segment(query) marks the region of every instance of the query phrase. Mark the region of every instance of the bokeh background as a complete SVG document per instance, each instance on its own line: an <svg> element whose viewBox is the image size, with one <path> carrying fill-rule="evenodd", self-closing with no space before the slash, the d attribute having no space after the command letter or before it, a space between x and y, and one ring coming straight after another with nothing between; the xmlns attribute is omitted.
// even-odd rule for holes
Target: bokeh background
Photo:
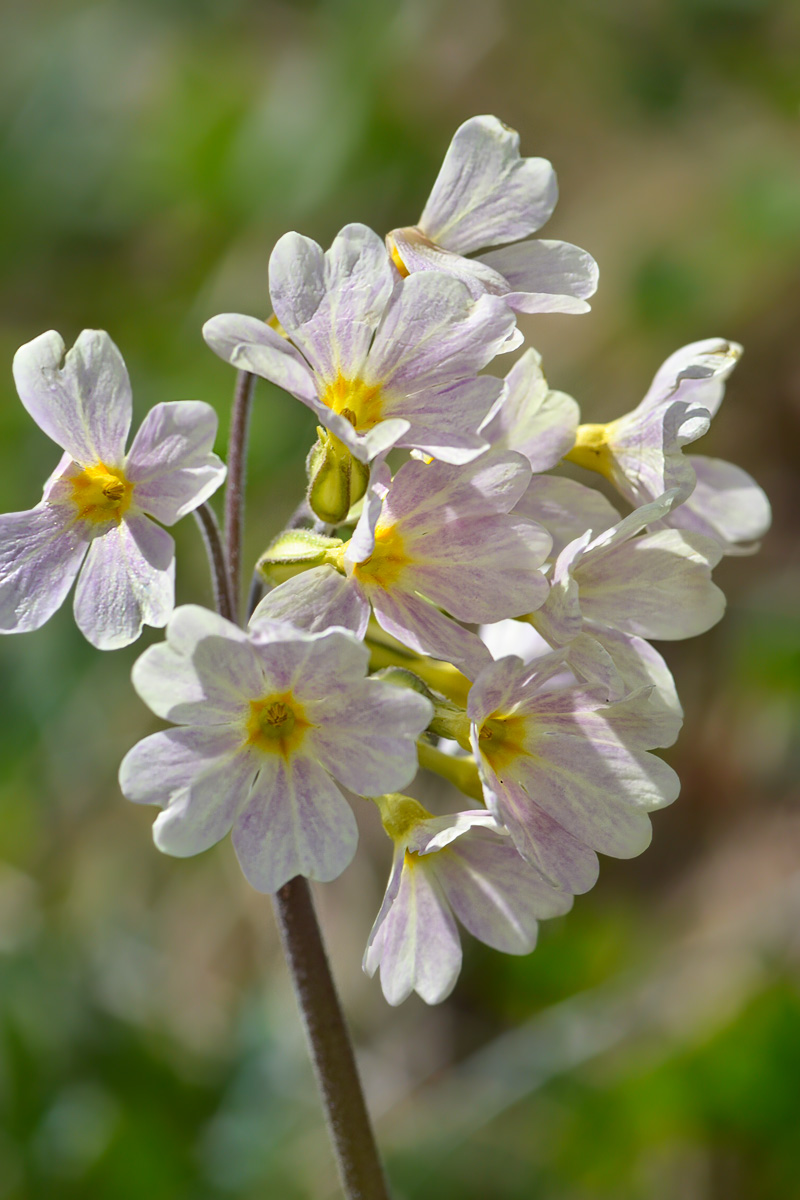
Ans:
<svg viewBox="0 0 800 1200"><path fill-rule="evenodd" d="M357 862L316 895L398 1197L427 1200L783 1200L800 1195L800 816L797 811L800 713L800 594L798 452L800 429L800 9L794 0L399 0L116 0L18 0L3 6L0 89L0 510L31 507L58 455L16 401L9 367L16 346L53 326L71 343L84 325L109 329L133 373L138 419L158 400L201 397L220 411L222 453L233 374L202 345L201 322L219 311L267 312L267 256L279 234L294 227L326 244L343 223L360 219L383 231L417 218L452 132L466 116L491 111L521 131L523 152L550 157L559 172L562 200L545 233L584 245L600 261L601 285L590 316L525 318L524 331L543 354L550 383L579 397L587 420L612 419L637 403L658 363L685 342L720 334L747 348L703 451L741 463L770 491L776 522L757 558L726 560L716 575L730 597L726 620L704 638L666 648L686 709L685 729L670 757L684 781L680 801L656 817L653 847L632 863L604 862L600 882L566 918L544 924L535 954L513 960L471 943L454 997L433 1011L414 998L391 1011L359 964L389 866L390 847L365 805ZM83 643L66 608L38 633L0 643L0 1199L5 1200L325 1200L337 1191L304 1046L267 899L248 890L226 842L194 861L165 860L151 846L151 812L124 803L115 781L119 758L155 724L128 686L129 667L144 644L104 656ZM313 421L299 403L260 383L253 419L247 543L251 562L298 500ZM210 601L196 527L179 526L180 600ZM447 808L454 799L428 790L429 802Z"/></svg>

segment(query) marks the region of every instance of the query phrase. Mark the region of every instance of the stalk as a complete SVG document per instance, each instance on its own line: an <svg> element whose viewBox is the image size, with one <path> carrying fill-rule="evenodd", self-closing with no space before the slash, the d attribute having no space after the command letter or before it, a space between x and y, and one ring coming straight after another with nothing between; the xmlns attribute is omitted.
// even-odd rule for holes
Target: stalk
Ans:
<svg viewBox="0 0 800 1200"><path fill-rule="evenodd" d="M245 487L247 439L252 398L255 384L255 375L245 371L239 371L235 388L228 445L227 479L225 497L224 534L228 575L236 612L238 615L240 601L241 553L244 518L244 497Z"/></svg>

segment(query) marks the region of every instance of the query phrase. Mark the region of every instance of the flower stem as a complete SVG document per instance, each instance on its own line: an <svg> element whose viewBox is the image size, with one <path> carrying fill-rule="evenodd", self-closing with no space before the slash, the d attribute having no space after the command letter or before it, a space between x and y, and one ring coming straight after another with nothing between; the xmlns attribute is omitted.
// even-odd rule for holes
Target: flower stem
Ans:
<svg viewBox="0 0 800 1200"><path fill-rule="evenodd" d="M301 1012L345 1195L350 1200L388 1200L387 1187L359 1078L352 1046L327 959L307 880L299 876L287 882L274 896L274 906L283 949L290 968L296 995Z"/></svg>
<svg viewBox="0 0 800 1200"><path fill-rule="evenodd" d="M251 405L255 382L255 375L239 370L234 395L228 445L228 470L225 497L224 535L229 578L236 611L238 613L240 598L241 555L244 514L244 498L246 467L247 437Z"/></svg>
<svg viewBox="0 0 800 1200"><path fill-rule="evenodd" d="M231 621L236 621L235 601L230 589L230 583L222 540L217 520L213 511L207 503L203 503L194 510L194 515L202 535L210 567L216 608L220 615Z"/></svg>

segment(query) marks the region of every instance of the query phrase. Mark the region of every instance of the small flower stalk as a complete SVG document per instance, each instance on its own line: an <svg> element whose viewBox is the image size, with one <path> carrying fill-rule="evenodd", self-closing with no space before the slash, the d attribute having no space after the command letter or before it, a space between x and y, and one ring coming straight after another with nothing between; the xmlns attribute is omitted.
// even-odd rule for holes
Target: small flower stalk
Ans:
<svg viewBox="0 0 800 1200"><path fill-rule="evenodd" d="M225 466L215 454L216 415L204 402L159 403L126 447L133 413L125 362L107 333L86 329L69 352L53 330L20 347L13 365L22 405L63 454L34 508L0 516L0 632L30 633L54 615L73 585L76 624L93 645L109 651L135 642L145 625L167 629L133 667L133 686L154 715L171 724L131 747L119 771L124 797L160 808L152 830L157 848L178 858L205 852L229 834L243 873L254 889L276 894L283 915L302 880L331 881L347 869L358 847L354 806L381 823L393 846L386 894L367 941L363 964L393 1006L415 992L429 1005L444 1001L456 984L463 959L459 928L502 953L527 954L535 948L539 921L564 915L597 880L600 854L623 859L643 853L652 838L651 814L677 799L680 781L658 751L675 743L684 714L660 643L702 635L724 616L725 597L712 576L722 556L754 553L770 522L769 500L737 465L686 452L708 429L743 349L716 337L679 348L659 369L639 406L604 423L582 423L578 401L549 385L539 352L527 346L501 378L495 359L523 346L518 314L585 314L599 278L593 258L569 243L534 238L557 204L556 176L546 159L521 157L518 135L492 116L477 116L458 128L418 222L381 236L363 224L346 225L327 250L300 232L280 237L269 260L270 319L228 313L211 318L202 330L209 347L231 366L281 386L314 414L305 494L289 529L265 528L247 628L193 603L174 609L174 543L165 529L206 502L225 480ZM373 1146L360 1168L336 1105L337 1081L325 1077L332 1057L317 1039L314 999L297 983L334 1128L349 1196L363 1195L363 1179L381 1177ZM203 509L217 589L234 612L237 576L209 509ZM437 774L464 797L430 812L408 793L419 768ZM241 490L246 421L229 455ZM619 494L613 504L594 484L599 476ZM358 1093L352 1053L342 1068ZM270 419L255 400L253 420Z"/></svg>

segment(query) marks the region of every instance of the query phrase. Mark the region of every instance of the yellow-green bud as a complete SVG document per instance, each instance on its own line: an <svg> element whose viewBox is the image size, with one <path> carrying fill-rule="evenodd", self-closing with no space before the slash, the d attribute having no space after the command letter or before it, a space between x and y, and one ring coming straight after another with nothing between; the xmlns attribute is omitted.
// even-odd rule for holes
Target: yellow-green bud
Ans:
<svg viewBox="0 0 800 1200"><path fill-rule="evenodd" d="M318 426L318 440L309 454L306 465L309 480L308 501L312 510L321 521L335 525L344 521L353 505L364 496L369 480L369 468L354 458L344 444L333 434Z"/></svg>
<svg viewBox="0 0 800 1200"><path fill-rule="evenodd" d="M270 583L278 584L310 568L328 563L335 566L344 543L339 539L325 536L306 529L286 530L278 536L258 560L257 569L261 576Z"/></svg>

